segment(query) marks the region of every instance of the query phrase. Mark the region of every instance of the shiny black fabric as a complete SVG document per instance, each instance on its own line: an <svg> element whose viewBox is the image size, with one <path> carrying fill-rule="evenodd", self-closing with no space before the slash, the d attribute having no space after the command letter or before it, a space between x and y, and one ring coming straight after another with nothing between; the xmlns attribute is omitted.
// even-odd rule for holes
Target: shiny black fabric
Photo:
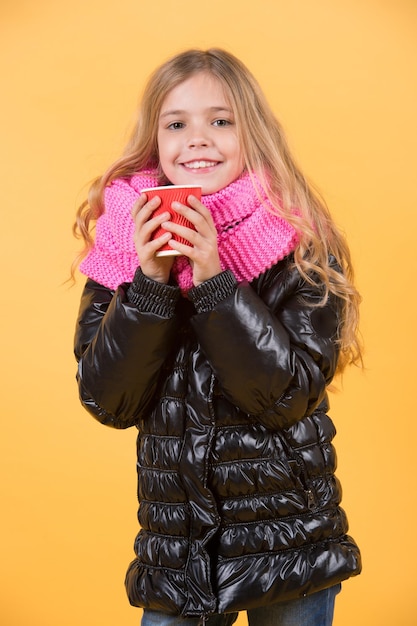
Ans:
<svg viewBox="0 0 417 626"><path fill-rule="evenodd" d="M341 487L335 475L336 457L332 442L336 430L327 413L326 387L334 374L338 355L336 341L341 304L333 295L321 309L309 306L320 299L320 290L302 280L288 258L248 285L229 283L219 291L214 283L210 304L211 287L197 288L192 302L180 296L177 288L135 278L135 292L125 283L115 293L88 279L82 298L75 338L75 353L79 362L78 377L81 402L98 421L116 428L138 427L137 456L140 531L135 542L136 557L130 565L125 579L129 598L133 605L189 616L240 610L294 598L329 587L361 571L360 553L348 532L347 518L340 505Z"/></svg>

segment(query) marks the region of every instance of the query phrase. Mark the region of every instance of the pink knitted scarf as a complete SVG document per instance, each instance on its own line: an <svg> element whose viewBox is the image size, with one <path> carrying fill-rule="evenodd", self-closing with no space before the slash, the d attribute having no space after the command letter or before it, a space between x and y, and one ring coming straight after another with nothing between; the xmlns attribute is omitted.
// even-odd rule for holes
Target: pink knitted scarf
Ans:
<svg viewBox="0 0 417 626"><path fill-rule="evenodd" d="M211 212L218 234L218 247L222 269L232 270L238 282L245 280L249 281L256 277L293 251L298 240L297 234L293 226L275 213L271 212L272 207L264 195L261 199L249 175L246 173L225 188L213 194L203 196L202 202ZM81 272L102 285L114 290L122 283L131 281L139 263L133 240L134 224L131 214L131 209L142 189L157 186L158 182L155 171L147 170L128 179L116 179L105 189L105 212L97 219L95 245L80 265ZM191 267L186 257L180 256L175 258L172 274L183 292L187 292L193 285Z"/></svg>

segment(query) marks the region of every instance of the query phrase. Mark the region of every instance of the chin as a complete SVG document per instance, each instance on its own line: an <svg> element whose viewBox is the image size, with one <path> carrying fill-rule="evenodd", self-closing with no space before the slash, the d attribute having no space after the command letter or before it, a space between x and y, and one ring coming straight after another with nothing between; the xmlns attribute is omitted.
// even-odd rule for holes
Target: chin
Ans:
<svg viewBox="0 0 417 626"><path fill-rule="evenodd" d="M205 196L213 194L221 190L224 187L218 187L206 186L202 185L202 196Z"/></svg>
<svg viewBox="0 0 417 626"><path fill-rule="evenodd" d="M221 181L217 182L200 181L195 183L199 185L202 187L202 195L208 195L216 193L224 188L228 186L229 182L225 182Z"/></svg>

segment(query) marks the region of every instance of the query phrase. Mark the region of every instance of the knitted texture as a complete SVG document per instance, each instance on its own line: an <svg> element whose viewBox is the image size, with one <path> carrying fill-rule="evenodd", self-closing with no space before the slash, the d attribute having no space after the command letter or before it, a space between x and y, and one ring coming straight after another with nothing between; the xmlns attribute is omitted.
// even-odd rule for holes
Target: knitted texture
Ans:
<svg viewBox="0 0 417 626"><path fill-rule="evenodd" d="M218 248L222 270L230 269L238 281L254 279L293 251L299 239L293 226L275 213L265 195L255 188L250 176L246 173L225 188L213 194L203 196L202 202L210 210L218 235ZM81 272L102 285L115 290L122 282L131 282L139 263L133 240L134 226L131 210L142 189L157 186L159 182L154 171L146 170L128 179L115 179L104 191L105 212L97 219L95 245L80 265ZM175 257L171 273L184 293L193 287L192 269L186 256Z"/></svg>

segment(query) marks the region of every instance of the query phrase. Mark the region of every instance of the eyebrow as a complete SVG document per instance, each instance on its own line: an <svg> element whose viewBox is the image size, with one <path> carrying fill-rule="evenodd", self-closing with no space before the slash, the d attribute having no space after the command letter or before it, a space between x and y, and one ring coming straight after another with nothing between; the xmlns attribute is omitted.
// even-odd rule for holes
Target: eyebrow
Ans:
<svg viewBox="0 0 417 626"><path fill-rule="evenodd" d="M160 119L163 118L173 116L181 116L187 114L187 110L182 110L176 109L178 110L171 110L161 113L160 118ZM220 112L224 112L232 114L234 112L230 108L222 106L212 106L207 109L208 112L214 112L212 113Z"/></svg>

